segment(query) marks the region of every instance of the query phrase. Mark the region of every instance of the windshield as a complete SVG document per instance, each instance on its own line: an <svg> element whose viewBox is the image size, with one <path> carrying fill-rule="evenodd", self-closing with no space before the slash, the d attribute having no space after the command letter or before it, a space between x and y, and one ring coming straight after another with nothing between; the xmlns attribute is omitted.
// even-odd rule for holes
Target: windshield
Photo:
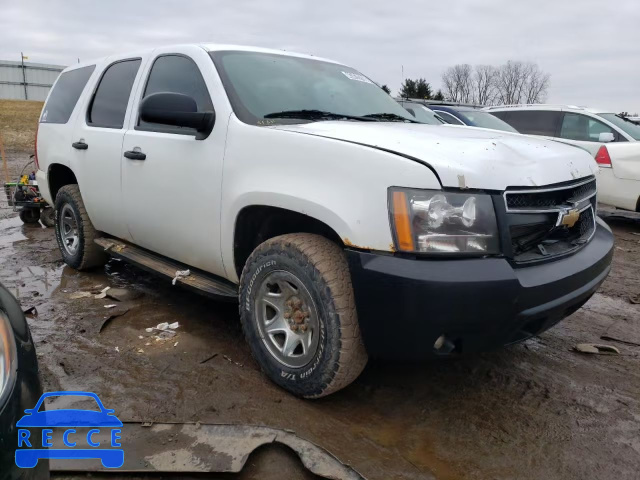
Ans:
<svg viewBox="0 0 640 480"><path fill-rule="evenodd" d="M640 127L636 124L626 120L612 113L604 113L602 114L597 114L601 117L607 120L616 126L634 139L640 141Z"/></svg>
<svg viewBox="0 0 640 480"><path fill-rule="evenodd" d="M310 116L308 111L327 112L354 117L381 114L392 114L388 117L377 117L376 121L417 121L375 83L354 69L341 65L323 61L286 55L238 51L221 51L210 53L220 75L236 116L246 123L261 125L308 122L329 119L320 115ZM276 114L283 112L293 112L302 110L307 111L298 118L291 114L279 119Z"/></svg>
<svg viewBox="0 0 640 480"><path fill-rule="evenodd" d="M463 111L462 114L469 119L472 124L477 127L499 130L515 133L519 133L518 131L508 124L500 119L489 113L480 111Z"/></svg>
<svg viewBox="0 0 640 480"><path fill-rule="evenodd" d="M412 103L405 103L403 106L407 111L415 117L415 119L423 123L435 125L441 125L446 122L442 121L439 116L429 109L421 105Z"/></svg>

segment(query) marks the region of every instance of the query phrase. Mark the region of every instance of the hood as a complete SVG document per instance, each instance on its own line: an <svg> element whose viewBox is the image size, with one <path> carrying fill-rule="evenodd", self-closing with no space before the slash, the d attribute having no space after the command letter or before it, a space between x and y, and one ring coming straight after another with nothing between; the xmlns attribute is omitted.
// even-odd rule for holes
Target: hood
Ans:
<svg viewBox="0 0 640 480"><path fill-rule="evenodd" d="M389 122L365 122L328 121L270 127L274 129L323 137L361 144L411 157L431 167L437 174L442 185L446 187L504 190L508 187L541 186L563 182L595 174L598 169L593 157L581 149L549 140L535 138L518 134L471 127L443 126Z"/></svg>

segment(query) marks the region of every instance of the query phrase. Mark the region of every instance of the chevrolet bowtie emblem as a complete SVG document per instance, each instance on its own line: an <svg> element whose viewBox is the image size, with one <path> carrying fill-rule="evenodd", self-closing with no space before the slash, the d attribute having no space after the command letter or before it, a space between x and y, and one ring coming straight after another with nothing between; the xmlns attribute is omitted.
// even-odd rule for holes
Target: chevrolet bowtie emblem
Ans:
<svg viewBox="0 0 640 480"><path fill-rule="evenodd" d="M573 227L578 220L580 216L580 212L576 209L572 209L563 215L561 220L561 224L566 226L569 228Z"/></svg>

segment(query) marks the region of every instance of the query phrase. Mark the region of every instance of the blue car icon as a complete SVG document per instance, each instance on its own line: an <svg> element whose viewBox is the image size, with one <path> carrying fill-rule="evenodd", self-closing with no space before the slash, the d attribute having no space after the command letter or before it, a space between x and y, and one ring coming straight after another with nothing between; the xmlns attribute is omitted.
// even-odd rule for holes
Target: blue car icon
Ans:
<svg viewBox="0 0 640 480"><path fill-rule="evenodd" d="M15 453L16 466L23 468L32 468L36 466L39 459L100 459L104 468L120 468L124 462L124 452L119 443L122 423L114 414L114 410L105 408L97 395L91 392L67 391L65 392L49 392L42 395L34 408L25 410L25 415L17 422L18 432L18 448ZM82 396L95 399L100 411L77 409L63 409L39 411L45 399L54 396ZM101 444L93 437L101 432L100 428L110 429L110 448L100 448ZM80 434L74 429L91 427L86 436L86 443L92 448L74 448L77 442L71 439L80 440ZM51 441L53 428L65 430L62 436L65 448L55 448ZM29 427L42 428L42 435L31 437Z"/></svg>

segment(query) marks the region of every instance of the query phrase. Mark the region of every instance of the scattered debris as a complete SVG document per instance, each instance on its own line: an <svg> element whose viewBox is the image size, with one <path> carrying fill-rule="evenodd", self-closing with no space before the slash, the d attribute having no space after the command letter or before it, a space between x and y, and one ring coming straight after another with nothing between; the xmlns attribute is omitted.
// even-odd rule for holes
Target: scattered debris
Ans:
<svg viewBox="0 0 640 480"><path fill-rule="evenodd" d="M179 271L181 270L176 271L175 276L172 281L172 285L175 285L178 279L183 277L187 277L190 276L191 273L189 269L185 270Z"/></svg>
<svg viewBox="0 0 640 480"><path fill-rule="evenodd" d="M111 288L109 287L105 287L105 288L101 290L102 291L93 297L96 299L101 299L106 297L107 293L106 292Z"/></svg>
<svg viewBox="0 0 640 480"><path fill-rule="evenodd" d="M107 297L121 302L125 301L134 300L141 297L143 293L136 290L132 290L121 288L110 288L107 293Z"/></svg>
<svg viewBox="0 0 640 480"><path fill-rule="evenodd" d="M610 345L599 344L583 343L574 346L574 350L581 353L594 354L612 355L616 355L620 354L620 350L615 347Z"/></svg>
<svg viewBox="0 0 640 480"><path fill-rule="evenodd" d="M137 353L144 353L144 350L142 348L138 348L140 349L137 349Z"/></svg>
<svg viewBox="0 0 640 480"><path fill-rule="evenodd" d="M177 346L179 342L175 342L173 346L174 347L176 347Z"/></svg>
<svg viewBox="0 0 640 480"><path fill-rule="evenodd" d="M37 318L38 316L38 312L35 306L33 306L23 311L24 314L28 316L35 317Z"/></svg>
<svg viewBox="0 0 640 480"><path fill-rule="evenodd" d="M118 346L116 346L115 349L115 351L119 353L120 351Z"/></svg>
<svg viewBox="0 0 640 480"><path fill-rule="evenodd" d="M104 308L111 309L109 308L113 308L117 306L116 304L107 304L109 305L104 305Z"/></svg>
<svg viewBox="0 0 640 480"><path fill-rule="evenodd" d="M143 427L147 428L152 426L153 424L153 422L143 422L141 425L141 427Z"/></svg>
<svg viewBox="0 0 640 480"><path fill-rule="evenodd" d="M226 355L223 355L223 358L229 362L241 367L243 367L243 364L238 362L233 361L231 358Z"/></svg>
<svg viewBox="0 0 640 480"><path fill-rule="evenodd" d="M144 339L144 336L140 335L137 337L140 339Z"/></svg>
<svg viewBox="0 0 640 480"><path fill-rule="evenodd" d="M156 340L161 339L173 337L177 332L173 331L179 327L179 322L174 322L170 324L167 322L163 322L153 327L145 328L146 333L152 333L155 331L159 332L159 336L156 336Z"/></svg>
<svg viewBox="0 0 640 480"><path fill-rule="evenodd" d="M218 353L215 353L200 361L199 363L202 364L206 363L214 358L218 356Z"/></svg>
<svg viewBox="0 0 640 480"><path fill-rule="evenodd" d="M127 308L121 308L117 310L112 310L111 314L107 317L105 319L100 327L99 332L100 333L103 331L112 320L125 314L130 310Z"/></svg>

